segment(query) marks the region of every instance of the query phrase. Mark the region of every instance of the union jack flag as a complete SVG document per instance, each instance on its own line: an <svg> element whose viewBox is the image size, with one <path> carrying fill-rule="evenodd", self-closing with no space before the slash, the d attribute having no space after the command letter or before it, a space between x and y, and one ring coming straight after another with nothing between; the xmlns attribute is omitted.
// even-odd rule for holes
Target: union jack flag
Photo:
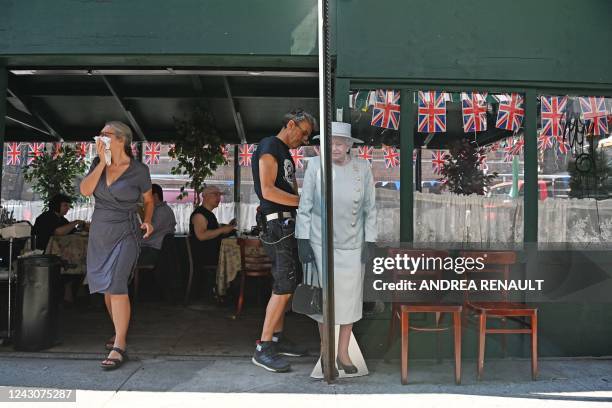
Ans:
<svg viewBox="0 0 612 408"><path fill-rule="evenodd" d="M387 90L376 90L376 100L374 104L372 117L371 121L371 125L377 127L393 129L397 130L399 128L400 116L400 103L399 105L400 95L399 91Z"/></svg>
<svg viewBox="0 0 612 408"><path fill-rule="evenodd" d="M304 166L304 147L300 147L295 149L290 149L290 153L293 160L296 168L303 168Z"/></svg>
<svg viewBox="0 0 612 408"><path fill-rule="evenodd" d="M607 114L604 97L579 97L580 107L584 119L593 123L593 135L606 135L608 132Z"/></svg>
<svg viewBox="0 0 612 408"><path fill-rule="evenodd" d="M519 137L519 138L515 140L511 140L507 145L505 149L506 154L511 156L516 155L520 155L520 153L522 153L524 145L524 139L523 137Z"/></svg>
<svg viewBox="0 0 612 408"><path fill-rule="evenodd" d="M56 143L54 144L53 153L53 159L57 159L62 153L62 143Z"/></svg>
<svg viewBox="0 0 612 408"><path fill-rule="evenodd" d="M542 133L538 136L538 150L542 150L543 151L553 147L553 137L549 135Z"/></svg>
<svg viewBox="0 0 612 408"><path fill-rule="evenodd" d="M136 142L131 144L131 149L133 157L138 157L139 152L139 148Z"/></svg>
<svg viewBox="0 0 612 408"><path fill-rule="evenodd" d="M369 146L359 146L358 148L358 152L357 157L361 159L366 160L370 163L370 166L372 164L373 156L373 147Z"/></svg>
<svg viewBox="0 0 612 408"><path fill-rule="evenodd" d="M432 153L432 158L431 162L433 171L436 174L441 174L443 167L446 162L446 159L447 155L444 151L440 150L433 150Z"/></svg>
<svg viewBox="0 0 612 408"><path fill-rule="evenodd" d="M478 159L479 169L486 172L489 169L487 161L487 157L484 149L482 149L482 150L478 152Z"/></svg>
<svg viewBox="0 0 612 408"><path fill-rule="evenodd" d="M560 154L565 155L569 153L570 147L569 143L567 142L563 136L560 135L554 138L557 144L558 151Z"/></svg>
<svg viewBox="0 0 612 408"><path fill-rule="evenodd" d="M499 104L496 126L498 128L513 131L518 131L520 128L524 117L523 96L517 93L512 93L509 98L501 100Z"/></svg>
<svg viewBox="0 0 612 408"><path fill-rule="evenodd" d="M426 91L428 92L419 91L418 98L418 131L426 133L446 132L446 102L445 93L434 91Z"/></svg>
<svg viewBox="0 0 612 408"><path fill-rule="evenodd" d="M87 157L89 150L89 146L90 144L86 142L80 142L76 144L77 154L81 159L85 159Z"/></svg>
<svg viewBox="0 0 612 408"><path fill-rule="evenodd" d="M400 162L400 155L396 148L391 146L385 146L383 149L383 154L385 162L385 167L388 168L394 168L399 166Z"/></svg>
<svg viewBox="0 0 612 408"><path fill-rule="evenodd" d="M144 155L145 155L144 161L146 165L158 164L160 163L161 149L161 142L152 142L150 143L145 143Z"/></svg>
<svg viewBox="0 0 612 408"><path fill-rule="evenodd" d="M542 129L541 134L547 136L556 137L562 134L562 127L565 121L565 112L568 100L567 96L559 97L561 96L541 96L541 125Z"/></svg>
<svg viewBox="0 0 612 408"><path fill-rule="evenodd" d="M28 146L28 153L27 164L30 165L36 158L41 156L44 154L45 144L43 143L29 143Z"/></svg>
<svg viewBox="0 0 612 408"><path fill-rule="evenodd" d="M225 144L221 146L221 152L223 156L223 158L227 161L229 161L231 156L231 144Z"/></svg>
<svg viewBox="0 0 612 408"><path fill-rule="evenodd" d="M486 115L487 111L486 101L487 93L466 92L462 94L462 104L463 128L465 133L471 132L486 131L487 127Z"/></svg>
<svg viewBox="0 0 612 408"><path fill-rule="evenodd" d="M15 166L21 164L21 143L10 143L8 144L7 145L7 165L11 165Z"/></svg>
<svg viewBox="0 0 612 408"><path fill-rule="evenodd" d="M243 144L239 146L239 151L238 155L239 159L239 165L245 167L250 167L251 165L251 160L253 155L255 151L255 144Z"/></svg>

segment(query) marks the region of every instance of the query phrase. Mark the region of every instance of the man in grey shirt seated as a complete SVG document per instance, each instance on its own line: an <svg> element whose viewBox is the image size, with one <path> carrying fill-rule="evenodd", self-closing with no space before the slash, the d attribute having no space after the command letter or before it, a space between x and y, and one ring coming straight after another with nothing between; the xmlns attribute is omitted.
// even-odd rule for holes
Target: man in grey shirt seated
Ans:
<svg viewBox="0 0 612 408"><path fill-rule="evenodd" d="M154 232L149 238L142 241L140 255L138 261L138 266L151 265L156 265L160 254L164 237L169 234L174 234L176 225L176 221L175 216L172 210L163 199L163 190L159 184L152 184L152 192L155 206L152 221Z"/></svg>

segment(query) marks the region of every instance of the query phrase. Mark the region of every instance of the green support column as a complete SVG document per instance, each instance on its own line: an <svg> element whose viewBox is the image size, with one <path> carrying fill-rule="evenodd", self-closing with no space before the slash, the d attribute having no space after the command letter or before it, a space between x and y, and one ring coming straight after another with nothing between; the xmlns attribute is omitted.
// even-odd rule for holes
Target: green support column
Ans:
<svg viewBox="0 0 612 408"><path fill-rule="evenodd" d="M537 96L535 90L527 90L525 97L525 133L524 137L525 141L524 149L524 178L525 182L524 189L524 243L536 243L538 235L538 175L537 152Z"/></svg>
<svg viewBox="0 0 612 408"><path fill-rule="evenodd" d="M335 109L343 108L343 116L341 119L342 122L350 123L351 120L349 106L349 99L350 83L349 79L341 78L335 78L334 99L334 103ZM333 121L337 120L336 114L336 110L334 110L333 115Z"/></svg>
<svg viewBox="0 0 612 408"><path fill-rule="evenodd" d="M414 145L415 105L413 102L413 90L407 89L401 89L400 154L400 242L413 242L414 238L414 189L413 185L414 175L412 160Z"/></svg>
<svg viewBox="0 0 612 408"><path fill-rule="evenodd" d="M8 83L7 71L5 67L0 66L0 159L4 158L3 157L6 125L6 113L7 109L6 105L7 101L6 97L7 93ZM3 168L3 163L0 163L0 197L1 199Z"/></svg>

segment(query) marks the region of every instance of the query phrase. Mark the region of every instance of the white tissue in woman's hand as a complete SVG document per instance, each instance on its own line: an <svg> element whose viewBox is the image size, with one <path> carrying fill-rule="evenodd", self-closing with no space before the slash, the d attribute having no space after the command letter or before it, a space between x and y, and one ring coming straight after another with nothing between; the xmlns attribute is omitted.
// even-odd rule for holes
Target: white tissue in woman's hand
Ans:
<svg viewBox="0 0 612 408"><path fill-rule="evenodd" d="M110 144L111 140L110 137L104 136L95 136L94 139L96 142L100 140L104 143L105 147L105 151L104 152L106 164L109 165L111 164L111 159Z"/></svg>

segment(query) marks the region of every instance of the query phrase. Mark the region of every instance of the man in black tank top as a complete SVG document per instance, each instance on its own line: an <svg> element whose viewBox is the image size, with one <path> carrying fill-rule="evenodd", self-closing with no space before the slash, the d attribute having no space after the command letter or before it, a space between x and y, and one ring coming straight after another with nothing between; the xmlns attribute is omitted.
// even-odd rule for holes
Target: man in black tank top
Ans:
<svg viewBox="0 0 612 408"><path fill-rule="evenodd" d="M220 225L215 215L212 211L219 205L222 193L217 186L207 186L203 192L203 201L202 205L196 208L190 216L189 235L194 261L195 267L210 266L216 266L218 263L221 240L234 232L236 228L234 224L226 225Z"/></svg>
<svg viewBox="0 0 612 408"><path fill-rule="evenodd" d="M299 348L282 335L285 312L298 282L301 280L301 266L298 257L296 240L294 236L295 222L295 213L299 203L299 199L295 174L295 166L289 150L306 143L310 135L317 125L313 116L301 109L285 115L280 132L276 135L262 139L252 159L252 170L255 191L260 201L260 209L264 218L264 226L261 238L265 249L271 259L273 281L272 294L267 307L261 337L257 344L252 360L254 364L274 372L285 372L290 370L290 365L281 355L299 356L305 354L305 350Z"/></svg>

